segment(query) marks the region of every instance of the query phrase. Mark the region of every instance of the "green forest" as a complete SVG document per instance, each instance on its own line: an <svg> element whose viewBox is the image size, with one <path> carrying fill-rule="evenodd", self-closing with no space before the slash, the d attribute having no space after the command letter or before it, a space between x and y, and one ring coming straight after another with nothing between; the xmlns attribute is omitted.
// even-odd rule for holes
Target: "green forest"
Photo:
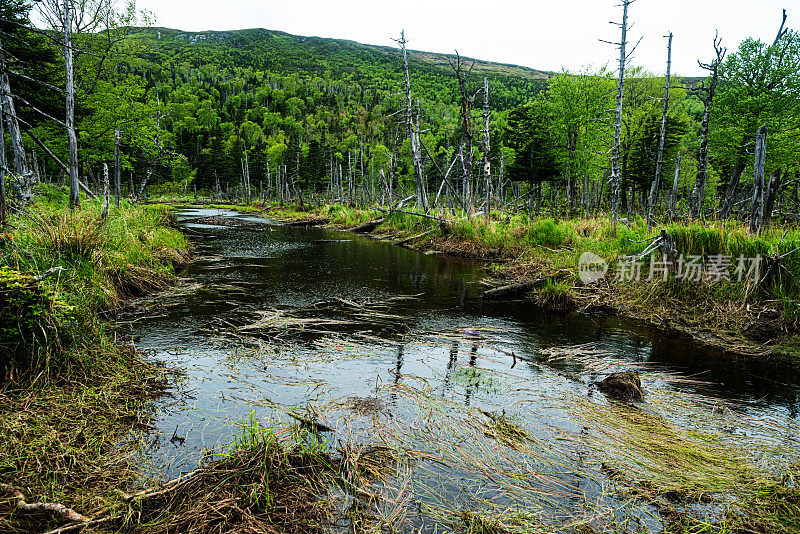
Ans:
<svg viewBox="0 0 800 534"><path fill-rule="evenodd" d="M299 37L267 30L191 33L160 28L121 26L137 13L117 14L119 27L94 33L76 34L75 87L79 177L96 193L100 191L103 163L114 166L115 131L119 131L120 170L128 196L135 197L147 176L146 194L199 195L243 199L249 189L264 198L300 198L303 194L355 203L384 202L415 189L416 183L405 101L401 50L327 39ZM610 70L548 73L463 59L460 76L450 66L456 57L409 53L412 111L419 131L422 173L427 194L435 196L442 181L441 174L460 153L471 168L459 164L450 177L454 190L463 191L471 179L475 205L487 186L501 207L529 192L555 216L606 211L611 203L611 152L614 141L614 99L618 80ZM782 169L777 210L792 211L797 203L799 36L791 29L773 43L750 38L717 59L713 48L698 54L716 68L715 93L708 99L711 80L674 78L664 114L665 78L632 65L625 72L619 149L622 211L642 213L655 178L662 119L665 123L658 200L663 211L673 201L675 216L686 215L697 180L705 109L709 112L701 211L703 216L744 214L753 183L753 154L757 130L767 125L766 174ZM26 95L15 103L24 132L22 144L39 182L65 184L63 163L68 161L65 129L47 117L60 117L63 96L55 89L28 80L44 78L51 86L63 87L63 56L49 39L26 28L26 3L10 3L4 43L10 67L30 53L34 61L13 69L11 91ZM483 180L483 77L488 83L490 181ZM676 189L673 181L678 153L682 156ZM726 194L732 195L731 207L724 206Z"/></svg>

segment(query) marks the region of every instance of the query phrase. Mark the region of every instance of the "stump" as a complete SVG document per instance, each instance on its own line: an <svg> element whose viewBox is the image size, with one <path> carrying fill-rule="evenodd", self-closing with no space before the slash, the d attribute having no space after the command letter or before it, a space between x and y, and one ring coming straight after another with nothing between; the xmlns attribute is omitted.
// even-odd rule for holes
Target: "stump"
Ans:
<svg viewBox="0 0 800 534"><path fill-rule="evenodd" d="M597 388L607 396L611 398L630 401L644 401L644 396L638 372L633 371L623 372L610 374L603 380L596 383Z"/></svg>

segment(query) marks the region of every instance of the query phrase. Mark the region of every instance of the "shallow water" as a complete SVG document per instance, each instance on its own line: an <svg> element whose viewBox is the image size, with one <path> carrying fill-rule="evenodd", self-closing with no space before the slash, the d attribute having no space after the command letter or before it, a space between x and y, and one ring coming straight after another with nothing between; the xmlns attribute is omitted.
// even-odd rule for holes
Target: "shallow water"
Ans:
<svg viewBox="0 0 800 534"><path fill-rule="evenodd" d="M388 497L381 511L398 530L435 532L463 509L524 511L526 521L558 525L571 521L603 529L612 514L632 527L658 531L662 523L652 506L615 497L600 463L618 457L593 425L604 409L624 417L628 408L611 405L590 384L610 372L639 368L648 400L636 413L677 429L701 432L716 443L736 442L763 469L777 469L791 458L783 452L800 448L797 420L800 407L800 378L768 364L740 359L618 319L549 314L526 302L488 302L480 299L483 265L434 254L428 255L352 234L317 228L263 227L237 228L187 222L186 226L217 238L195 241L198 253L176 289L139 302L141 309L122 318L120 330L133 336L141 348L151 349L157 358L186 371L177 395L158 404L143 470L168 479L194 469L202 459L216 458L252 412L257 419L286 427L294 422L288 412L304 414L310 409L336 431L325 435L332 448L347 442L379 442L415 452L415 463L402 467L374 491ZM523 446L511 446L485 432L489 413L504 414L520 425L529 437ZM211 216L239 217L256 223L270 221L214 209L181 211L180 219ZM580 357L548 355L542 350L587 344ZM294 330L244 328L254 324L290 325Z"/></svg>

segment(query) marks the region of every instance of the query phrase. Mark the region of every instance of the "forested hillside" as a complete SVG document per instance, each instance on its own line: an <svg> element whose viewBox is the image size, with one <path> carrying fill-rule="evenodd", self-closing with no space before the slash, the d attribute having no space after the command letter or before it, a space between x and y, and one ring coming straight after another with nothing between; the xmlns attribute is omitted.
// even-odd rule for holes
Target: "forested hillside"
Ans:
<svg viewBox="0 0 800 534"><path fill-rule="evenodd" d="M103 58L77 53L77 128L80 150L79 172L92 187L98 188L102 162L114 162L114 131L119 128L122 176L131 196L162 192L246 196L247 192L286 198L328 190L343 198L389 196L398 189L412 191L415 183L401 48L370 46L347 41L297 36L263 29L190 33L172 29L118 26L116 30L75 36L85 49L103 52ZM410 51L409 60L413 120L419 125L421 170L429 195L437 195L443 172L459 154L466 155L449 176L454 188L474 196L483 195L482 81L488 79L490 158L495 170L489 189L507 202L529 190L530 205L560 207L565 197L567 210L597 211L605 205L613 134L613 104L616 82L609 70L548 73L520 67L461 59L461 85L455 71L457 57ZM772 73L761 57L772 52L763 42L748 40L724 62L718 106L710 106L709 165L704 185L713 208L718 208L728 180L742 164L738 136L751 144L762 122L778 121L770 131L769 166L796 162L798 152L784 141L796 132L796 117L756 102L770 92L782 90L778 80L744 80L741 72L762 67L763 76L786 76L786 70ZM624 210L643 206L654 177L663 111L664 79L635 66L627 68L620 143L621 202ZM704 105L702 85L675 77L667 109L661 175L678 174L677 188L669 176L660 180L664 203L688 201L697 173ZM24 101L16 103L38 136L61 161L67 161L62 132ZM59 53L38 35L38 47L49 52L39 68L50 68L50 82L60 82ZM57 179L63 168L38 150L44 180ZM36 106L58 115L55 93L39 88ZM783 38L789 61L797 62L797 37L793 31ZM789 95L790 82L782 105L797 106ZM677 152L683 153L682 166L676 170ZM743 92L754 102L750 104L736 96ZM744 120L751 133L739 133ZM25 33L19 26L8 30Z"/></svg>
<svg viewBox="0 0 800 534"><path fill-rule="evenodd" d="M215 188L217 179L222 189L240 187L245 153L251 179L267 181L268 173L294 173L305 187L319 188L331 173L331 164L350 166L366 173L390 166L400 178L407 173L404 144L401 87L403 72L399 49L372 47L345 41L300 37L264 30L194 33L163 29L127 29L122 29L125 39L116 44L114 71L103 72L99 79L87 74L85 92L79 91L78 123L82 160L81 173L90 182L96 181L100 162L113 162L113 129L120 128L123 167L137 177L154 168L151 184L174 181L194 185L202 190ZM457 85L446 59L420 53L420 59L411 59L415 97L419 98L426 128L425 143L433 151L455 145L458 125ZM490 77L490 105L501 127L507 110L523 104L543 89L548 74L512 66L477 63L472 71ZM45 124L39 135L57 155L61 149L57 139L51 139ZM42 160L46 175L57 176L59 166L46 158ZM42 122L42 117L20 105L32 123ZM87 40L103 40L98 36L83 36Z"/></svg>
<svg viewBox="0 0 800 534"><path fill-rule="evenodd" d="M80 150L79 174L97 189L102 163L114 162L114 130L120 130L121 168L134 197L146 177L150 192L166 191L243 192L244 177L276 195L279 178L283 195L294 196L296 190L320 191L334 183L350 197L365 180L370 189L413 186L414 175L404 102L402 56L399 48L369 46L347 41L297 36L266 30L190 33L160 28L119 27L113 31L75 36L86 50L102 51L104 59L79 52L76 57L77 85L77 128ZM488 78L492 160L498 172L496 189L509 189L508 177L530 182L530 163L515 155L531 144L520 135L536 121L561 128L545 135L577 138L575 128L582 129L580 144L596 153L575 155L577 147L554 138L547 142L560 160L554 176L538 178L562 182L566 171L585 180L596 179L602 171L595 143L607 141L613 82L606 73L553 74L512 66L461 59L464 65L464 93L471 107L480 108L483 76ZM457 58L413 51L408 55L414 107L419 106L424 180L434 190L441 179L431 156L445 169L466 140L458 81L451 65ZM646 162L644 134L653 134L661 82L646 72L635 71L631 82L637 89L629 95L632 119L626 137L637 173ZM33 106L58 116L57 93L41 88L36 103L17 102L20 112L39 137L62 162L67 160L63 133ZM581 117L561 115L555 123L541 115L528 117L524 107L538 97L551 103L548 113L559 115L579 90L594 95ZM35 166L46 180L57 180L63 169L28 138L24 141L40 157ZM685 129L699 118L697 107L675 99L676 119L669 124ZM61 83L59 53L38 35L36 46L49 52L50 82ZM482 152L474 142L476 176ZM507 121L513 110L516 114L510 131ZM541 94L551 79L550 97ZM450 178L459 183L466 169ZM13 33L26 33L19 26L8 29Z"/></svg>
<svg viewBox="0 0 800 534"><path fill-rule="evenodd" d="M372 47L345 41L301 37L265 30L193 33L162 29L146 29L132 35L137 59L123 65L128 74L142 79L144 87L164 103L163 128L174 136L175 151L185 156L188 167L174 174L176 180L185 180L185 172L195 169L198 188L214 188L219 177L221 187L238 186L242 178L242 158L247 151L250 179L267 181L268 164L274 172L294 173L306 188L319 189L331 172L332 162L374 176L379 168L390 167L389 159L395 157L398 177L407 174L405 162L397 155L403 151L402 80L402 62L399 49ZM426 59L412 60L415 96L419 98L425 124L430 130L424 141L429 148L453 146L458 123L457 84L445 57L432 60L425 54ZM504 111L523 104L543 88L547 74L525 69L491 64L476 64L473 72L483 72L492 79L490 105L502 123Z"/></svg>

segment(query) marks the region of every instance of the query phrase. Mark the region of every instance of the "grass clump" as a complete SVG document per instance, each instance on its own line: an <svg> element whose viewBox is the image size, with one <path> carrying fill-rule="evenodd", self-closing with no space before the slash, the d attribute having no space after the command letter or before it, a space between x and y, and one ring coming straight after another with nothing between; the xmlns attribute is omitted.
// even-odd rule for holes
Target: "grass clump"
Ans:
<svg viewBox="0 0 800 534"><path fill-rule="evenodd" d="M331 460L318 444L301 432L295 441L281 442L272 428L262 426L252 415L242 425L241 432L222 459L202 467L189 476L159 491L128 499L141 514L134 525L129 526L131 531L154 533L181 532L234 532L305 533L319 531L331 512L325 498L329 485L335 478L331 473Z"/></svg>
<svg viewBox="0 0 800 534"><path fill-rule="evenodd" d="M503 534L511 532L505 528L501 517L495 517L485 514L469 510L463 510L459 516L459 520L455 525L455 531L465 534Z"/></svg>
<svg viewBox="0 0 800 534"><path fill-rule="evenodd" d="M573 286L565 281L552 278L548 278L544 285L538 292L539 303L542 307L553 310L571 310L577 307L572 287Z"/></svg>
<svg viewBox="0 0 800 534"><path fill-rule="evenodd" d="M81 210L69 210L59 202L39 202L13 218L13 241L7 242L0 264L3 274L2 288L4 329L16 329L20 334L13 345L0 340L0 358L7 370L13 366L19 378L24 373L46 370L49 374L62 378L77 373L83 380L95 372L93 364L103 360L93 348L100 345L105 328L97 318L97 313L117 308L126 297L137 296L165 286L173 279L175 270L187 261L187 242L180 232L168 227L170 216L166 209L126 204L103 219L98 204L89 204ZM58 273L38 283L30 284L31 276L58 268ZM18 359L21 352L27 353L26 366ZM20 298L28 303L20 308ZM35 315L35 326L30 320Z"/></svg>
<svg viewBox="0 0 800 534"><path fill-rule="evenodd" d="M520 443L524 443L530 439L527 432L519 421L506 415L505 410L499 413L491 412L482 412L488 419L484 426L484 434L488 437L493 438L512 447Z"/></svg>

